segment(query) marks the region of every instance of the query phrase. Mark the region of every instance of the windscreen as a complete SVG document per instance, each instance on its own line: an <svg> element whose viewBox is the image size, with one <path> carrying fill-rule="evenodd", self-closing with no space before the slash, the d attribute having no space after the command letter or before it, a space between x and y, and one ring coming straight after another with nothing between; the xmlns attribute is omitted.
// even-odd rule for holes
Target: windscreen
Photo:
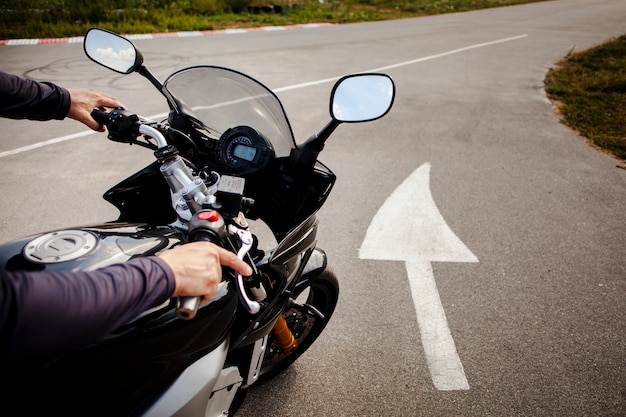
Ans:
<svg viewBox="0 0 626 417"><path fill-rule="evenodd" d="M218 138L223 132L232 127L245 125L255 129L271 142L277 157L288 156L295 143L291 128L281 103L274 93L262 84L247 75L226 68L210 66L198 66L185 69L171 75L164 83L164 90L173 102L177 104L177 111L193 116Z"/></svg>

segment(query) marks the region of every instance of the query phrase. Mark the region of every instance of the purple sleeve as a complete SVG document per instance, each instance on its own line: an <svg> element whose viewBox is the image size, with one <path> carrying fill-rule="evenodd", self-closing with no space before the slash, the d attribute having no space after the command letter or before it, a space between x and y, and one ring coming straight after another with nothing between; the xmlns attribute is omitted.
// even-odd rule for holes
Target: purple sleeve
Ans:
<svg viewBox="0 0 626 417"><path fill-rule="evenodd" d="M97 341L148 309L157 306L170 298L175 288L173 272L164 261L156 257L143 257L89 272L19 272L5 273L0 284L0 347L4 357L24 357L57 354L75 350Z"/></svg>
<svg viewBox="0 0 626 417"><path fill-rule="evenodd" d="M67 115L70 109L71 99L69 91L64 88L48 82L40 82L10 74L0 72L0 116L15 119L45 120L58 119L64 119Z"/></svg>

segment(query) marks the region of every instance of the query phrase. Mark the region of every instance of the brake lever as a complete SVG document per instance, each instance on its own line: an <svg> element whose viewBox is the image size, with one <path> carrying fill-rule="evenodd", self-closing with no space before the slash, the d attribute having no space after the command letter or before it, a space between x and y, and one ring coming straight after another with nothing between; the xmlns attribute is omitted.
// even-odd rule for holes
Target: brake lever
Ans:
<svg viewBox="0 0 626 417"><path fill-rule="evenodd" d="M256 314L260 311L261 303L251 300L246 293L243 277L241 273L237 272L237 283L239 298L244 307L251 314ZM253 245L253 238L252 233L248 230L237 228L231 225L228 230L237 234L241 242L241 246L237 253L237 258L243 260Z"/></svg>
<svg viewBox="0 0 626 417"><path fill-rule="evenodd" d="M178 297L177 306L177 313L179 317L188 320L194 317L200 303L200 297ZM261 306L259 302L251 300L248 296L245 289L244 279L241 273L237 272L236 282L238 289L238 293L240 301L246 310L251 314L257 314L260 310ZM237 258L243 260L253 245L254 240L252 234L249 230L241 229L235 227L231 225L228 231L237 235L242 244L237 253Z"/></svg>

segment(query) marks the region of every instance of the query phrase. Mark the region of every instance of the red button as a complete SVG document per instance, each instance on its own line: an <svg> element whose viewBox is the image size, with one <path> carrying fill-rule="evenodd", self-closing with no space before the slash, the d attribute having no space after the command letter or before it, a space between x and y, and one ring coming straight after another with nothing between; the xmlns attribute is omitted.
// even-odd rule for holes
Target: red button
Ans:
<svg viewBox="0 0 626 417"><path fill-rule="evenodd" d="M198 213L198 219L200 220L204 220L212 222L214 222L218 221L220 217L218 212L213 210L208 210L210 211L203 211Z"/></svg>

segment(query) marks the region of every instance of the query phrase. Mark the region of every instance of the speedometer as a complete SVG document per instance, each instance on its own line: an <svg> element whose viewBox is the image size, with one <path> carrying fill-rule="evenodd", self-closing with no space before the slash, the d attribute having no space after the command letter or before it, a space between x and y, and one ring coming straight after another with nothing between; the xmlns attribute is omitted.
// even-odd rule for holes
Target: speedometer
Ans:
<svg viewBox="0 0 626 417"><path fill-rule="evenodd" d="M251 146L251 140L246 136L238 136L228 142L226 149L226 158L229 163L234 166L240 163L240 160L249 162L253 160L254 156L256 153L256 149Z"/></svg>
<svg viewBox="0 0 626 417"><path fill-rule="evenodd" d="M269 142L258 132L254 129L248 126L239 126L227 130L221 137L216 152L216 160L222 164L225 173L244 175L264 168L274 156L274 151Z"/></svg>
<svg viewBox="0 0 626 417"><path fill-rule="evenodd" d="M234 145L233 151L233 155L244 160L249 161L253 161L257 151L257 149L253 147L240 143Z"/></svg>

